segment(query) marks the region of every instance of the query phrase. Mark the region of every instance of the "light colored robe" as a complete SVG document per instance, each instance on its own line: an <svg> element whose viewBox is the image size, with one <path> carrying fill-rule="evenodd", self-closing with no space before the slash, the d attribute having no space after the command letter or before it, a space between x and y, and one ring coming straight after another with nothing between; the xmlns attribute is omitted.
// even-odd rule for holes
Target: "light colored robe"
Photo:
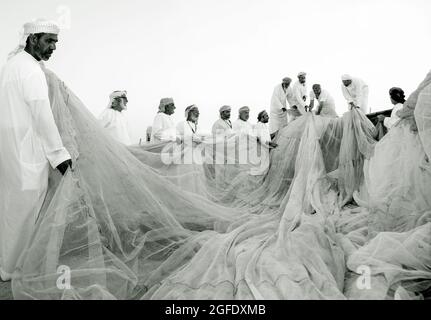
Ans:
<svg viewBox="0 0 431 320"><path fill-rule="evenodd" d="M292 90L290 86L285 90L283 89L282 84L278 84L274 89L271 101L270 111L269 128L271 134L279 130L287 125L288 121L288 116L287 112L281 109L288 109L288 99L291 100L293 95Z"/></svg>
<svg viewBox="0 0 431 320"><path fill-rule="evenodd" d="M318 99L313 91L310 92L310 100L317 100L319 103L319 105L323 104L320 114L321 116L328 117L338 117L338 116L335 110L335 103L333 98L329 93L329 92L323 89L322 89ZM317 111L319 107L314 106L314 110L316 110Z"/></svg>
<svg viewBox="0 0 431 320"><path fill-rule="evenodd" d="M190 137L194 135L197 135L198 129L197 125L191 121L182 121L177 124L176 131L178 136L185 137Z"/></svg>
<svg viewBox="0 0 431 320"><path fill-rule="evenodd" d="M151 142L174 141L176 141L176 126L172 117L171 116L161 112L159 112L155 117L152 127Z"/></svg>
<svg viewBox="0 0 431 320"><path fill-rule="evenodd" d="M369 110L368 107L368 91L369 93L368 85L361 79L357 78L353 78L351 83L347 88L343 83L341 87L343 95L345 98L348 104L353 103L360 108L364 114L367 114Z"/></svg>
<svg viewBox="0 0 431 320"><path fill-rule="evenodd" d="M253 127L249 122L241 120L242 119L237 119L233 124L233 130L236 134L240 135L243 134L252 135L253 133Z"/></svg>
<svg viewBox="0 0 431 320"><path fill-rule="evenodd" d="M230 122L230 120L226 120L226 121L222 119L218 119L213 125L212 128L212 132L213 136L229 136L233 134L234 134L234 132L232 128L229 124Z"/></svg>
<svg viewBox="0 0 431 320"><path fill-rule="evenodd" d="M24 250L33 232L36 221L47 192L49 167L55 168L63 162L71 158L68 152L64 147L53 116L49 101L47 81L39 63L29 54L23 51L8 61L2 70L0 77L0 148L1 152L0 169L0 275L5 280L12 278L17 261Z"/></svg>
<svg viewBox="0 0 431 320"><path fill-rule="evenodd" d="M291 107L296 106L299 112L303 115L306 113L305 108L308 105L307 102L308 99L306 97L306 101L303 100L303 96L307 97L307 90L306 84L303 84L299 82L299 80L294 83L294 84L292 88L293 95L291 100L289 100L289 103Z"/></svg>
<svg viewBox="0 0 431 320"><path fill-rule="evenodd" d="M271 140L270 132L267 124L265 123L259 122L254 126L253 131L253 135L257 137L260 141L262 144L267 145Z"/></svg>
<svg viewBox="0 0 431 320"><path fill-rule="evenodd" d="M391 113L391 116L384 119L384 124L387 129L390 130L392 126L396 124L400 119L397 115L396 113L403 108L403 104L401 103L399 103L395 105Z"/></svg>
<svg viewBox="0 0 431 320"><path fill-rule="evenodd" d="M259 122L253 127L253 136L259 139L260 143L260 165L251 167L250 172L251 176L261 176L267 173L269 166L270 162L269 153L269 143L271 140L270 132L267 124Z"/></svg>
<svg viewBox="0 0 431 320"><path fill-rule="evenodd" d="M126 145L130 145L131 141L128 130L127 120L125 114L122 112L117 111L111 108L108 108L100 115L99 120L101 124L112 138Z"/></svg>

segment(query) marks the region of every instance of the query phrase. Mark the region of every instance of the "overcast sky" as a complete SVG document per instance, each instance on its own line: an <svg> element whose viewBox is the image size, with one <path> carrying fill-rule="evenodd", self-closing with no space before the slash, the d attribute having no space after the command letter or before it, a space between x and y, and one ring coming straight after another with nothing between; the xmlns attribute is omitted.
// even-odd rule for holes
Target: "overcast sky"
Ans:
<svg viewBox="0 0 431 320"><path fill-rule="evenodd" d="M218 117L218 108L225 103L233 107L233 119L237 118L237 109L247 104L252 109L250 121L254 123L258 112L268 108L273 89L286 75L294 79L300 70L308 73L308 88L317 81L335 97L337 111L340 115L347 110L341 92L341 74L348 73L363 79L370 87L369 105L373 111L391 108L387 90L392 86L400 86L409 94L431 68L431 1L427 0L170 0L125 0L121 1L85 0L0 0L0 28L1 36L0 59L4 62L8 53L17 45L20 28L25 21L43 17L72 24L61 33L57 51L46 65L62 78L96 116L107 106L109 94L115 89L127 90L129 94L128 115L132 137L135 143L142 137L156 114L160 97L173 97L177 107L175 117L177 121L183 120L185 107L196 103L201 109L200 130L209 132L212 124Z"/></svg>

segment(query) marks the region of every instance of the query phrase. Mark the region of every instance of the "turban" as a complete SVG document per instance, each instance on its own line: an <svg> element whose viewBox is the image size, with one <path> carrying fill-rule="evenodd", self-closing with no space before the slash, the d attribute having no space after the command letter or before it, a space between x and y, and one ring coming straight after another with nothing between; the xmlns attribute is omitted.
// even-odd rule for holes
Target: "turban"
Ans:
<svg viewBox="0 0 431 320"><path fill-rule="evenodd" d="M108 105L107 108L109 109L111 108L113 103L116 98L125 98L127 102L128 101L127 96L127 91L115 91L111 93L109 97L110 100Z"/></svg>
<svg viewBox="0 0 431 320"><path fill-rule="evenodd" d="M38 19L31 22L25 23L20 33L20 41L18 47L13 50L8 56L8 60L20 52L25 48L27 39L29 35L34 34L42 33L59 34L60 28L56 22L43 19Z"/></svg>
<svg viewBox="0 0 431 320"><path fill-rule="evenodd" d="M170 104L174 104L174 102L173 98L162 98L160 101L159 108L159 112L163 112L165 111L165 107Z"/></svg>
<svg viewBox="0 0 431 320"><path fill-rule="evenodd" d="M198 109L196 105L190 105L192 106L188 106L185 110L185 116L187 120L189 114L192 110L196 110Z"/></svg>
<svg viewBox="0 0 431 320"><path fill-rule="evenodd" d="M292 78L286 77L282 79L282 82L285 83L291 83L292 80L290 79Z"/></svg>
<svg viewBox="0 0 431 320"><path fill-rule="evenodd" d="M299 72L297 76L299 77L302 76L306 76L306 73L304 72Z"/></svg>
<svg viewBox="0 0 431 320"><path fill-rule="evenodd" d="M345 75L342 75L341 79L343 80L341 81L352 80L354 79L348 74L344 74Z"/></svg>
<svg viewBox="0 0 431 320"><path fill-rule="evenodd" d="M246 106L243 107L242 106L239 110L239 113L246 111L250 111L250 108Z"/></svg>
<svg viewBox="0 0 431 320"><path fill-rule="evenodd" d="M113 101L117 98L125 98L127 102L128 101L127 96L127 91L113 91L115 92L111 93L109 97L110 101L110 106L112 105Z"/></svg>
<svg viewBox="0 0 431 320"><path fill-rule="evenodd" d="M219 111L220 113L224 111L225 111L229 110L230 112L231 108L232 107L225 105L223 106L219 109Z"/></svg>
<svg viewBox="0 0 431 320"><path fill-rule="evenodd" d="M259 112L258 117L257 116L258 121L260 121L265 113L267 113L266 110L262 110L264 111Z"/></svg>

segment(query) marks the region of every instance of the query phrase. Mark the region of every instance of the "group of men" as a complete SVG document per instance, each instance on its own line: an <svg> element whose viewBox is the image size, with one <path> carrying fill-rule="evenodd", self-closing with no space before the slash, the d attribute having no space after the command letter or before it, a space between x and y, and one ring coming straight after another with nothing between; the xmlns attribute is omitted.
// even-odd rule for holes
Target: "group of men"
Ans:
<svg viewBox="0 0 431 320"><path fill-rule="evenodd" d="M282 83L275 87L271 100L270 116L263 117L264 111L259 114L258 122L254 127L249 121L250 108L246 106L239 109L239 118L231 123L231 107L227 105L220 107L220 117L212 126L212 136L229 135L234 133L252 135L258 133L262 140L269 143L271 136L301 115L313 110L315 114L327 117L337 117L334 100L330 93L319 84L313 84L311 92L308 94L306 82L306 72L300 72L297 76L298 80L292 85L292 80L288 77L282 78ZM153 122L150 137L150 142L174 141L186 136L192 136L195 141L199 141L198 128L199 109L195 104L186 108L185 121L175 124L172 116L175 111L175 105L172 98L163 98L160 102L158 112ZM127 130L126 120L121 112L126 109L127 100L126 91L116 91L110 95L110 105L100 117L102 124L115 139L127 145L131 143ZM346 74L342 76L342 92L350 108L358 108L364 112L368 113L368 85L362 80ZM266 127L269 121L269 128Z"/></svg>
<svg viewBox="0 0 431 320"><path fill-rule="evenodd" d="M314 84L308 97L307 95L306 72L300 72L297 76L298 80L291 86L292 79L288 77L282 78L282 83L277 85L274 90L271 101L270 114L270 133L272 134L276 132L298 117L314 109L315 104L319 103L315 114L328 117L337 117L334 100L327 90L323 89L320 84ZM360 108L364 113L368 113L368 85L362 80L346 74L342 76L342 93L351 108Z"/></svg>
<svg viewBox="0 0 431 320"><path fill-rule="evenodd" d="M191 105L185 109L185 120L175 124L172 116L176 109L173 98L164 98L160 100L159 111L153 122L150 142L154 143L166 141L180 141L191 137L194 142L201 142L203 137L198 131L199 108L195 105ZM268 125L269 118L268 113L264 110L259 113L257 124L253 125L248 121L250 116L250 108L246 106L240 108L238 114L238 119L233 122L231 120L231 115L232 107L225 105L219 109L220 118L212 125L212 135L215 137L230 137L236 135L247 135L254 136L263 144L271 148L277 147L271 140Z"/></svg>
<svg viewBox="0 0 431 320"><path fill-rule="evenodd" d="M55 23L45 20L39 20L24 24L24 31L18 47L10 55L0 74L0 99L1 103L0 132L0 148L1 152L0 175L0 279L9 281L13 276L17 261L31 238L38 215L47 194L49 166L64 175L73 164L71 155L64 146L51 109L46 78L43 70L42 61L48 61L55 49L60 29ZM231 123L231 107L226 105L219 108L220 117L212 127L213 135L226 137L237 134L253 135L262 143L273 149L277 145L271 141L271 135L298 116L313 109L315 99L320 103L316 113L328 116L336 116L333 99L320 85L315 84L309 97L307 97L306 74L302 72L298 76L298 81L291 86L291 78L284 78L281 84L276 87L272 98L270 116L265 110L259 113L257 125L249 124L250 107L240 107L238 120ZM195 104L185 108L185 121L175 124L171 115L175 112L175 105L172 98L164 98L160 100L159 111L154 120L151 135L152 142L165 141L174 141L189 136L199 141L198 127L199 109ZM109 105L100 117L101 124L112 137L125 144L131 144L123 111L127 108L127 91L115 91L110 96ZM366 84L361 80L345 75L343 79L343 93L351 107L361 108L366 113L368 90Z"/></svg>

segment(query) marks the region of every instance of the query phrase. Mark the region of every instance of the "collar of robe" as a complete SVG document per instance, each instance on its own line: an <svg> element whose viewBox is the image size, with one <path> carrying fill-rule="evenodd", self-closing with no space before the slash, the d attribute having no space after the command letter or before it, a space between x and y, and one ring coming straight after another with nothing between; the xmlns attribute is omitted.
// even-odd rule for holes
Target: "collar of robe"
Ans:
<svg viewBox="0 0 431 320"><path fill-rule="evenodd" d="M193 133L196 133L197 129L197 124L191 121L187 121L188 124ZM194 125L194 129L192 125L192 123Z"/></svg>

